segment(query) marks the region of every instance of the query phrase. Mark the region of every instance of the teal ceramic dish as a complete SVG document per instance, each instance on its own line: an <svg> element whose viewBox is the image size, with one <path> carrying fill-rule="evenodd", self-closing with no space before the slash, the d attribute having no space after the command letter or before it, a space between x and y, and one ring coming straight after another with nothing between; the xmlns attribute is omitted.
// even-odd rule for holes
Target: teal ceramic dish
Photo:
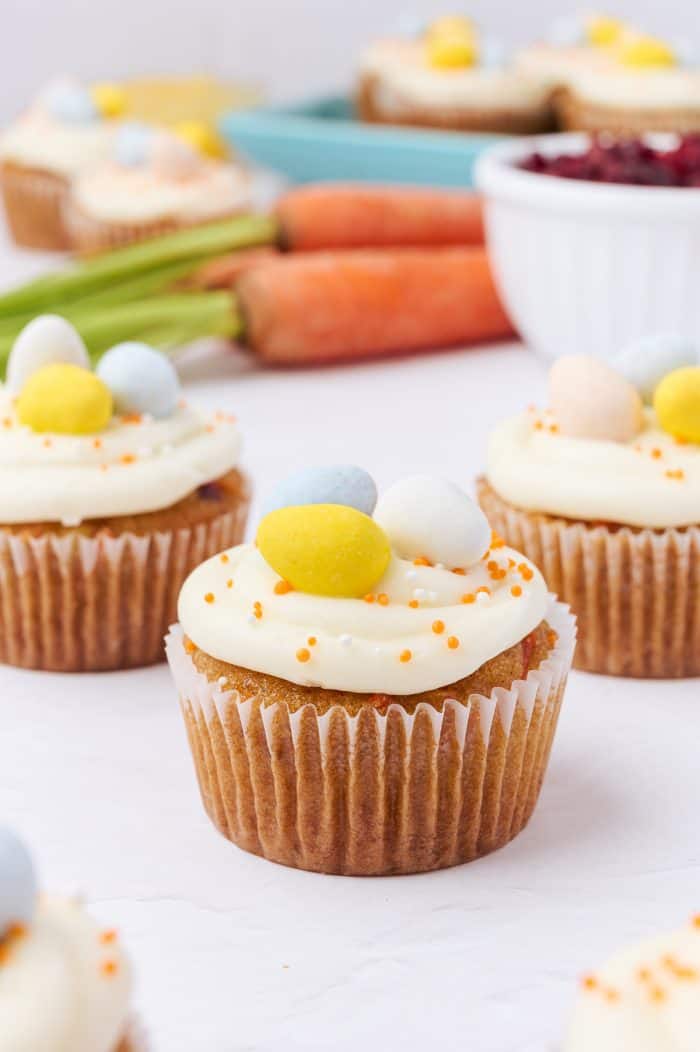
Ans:
<svg viewBox="0 0 700 1052"><path fill-rule="evenodd" d="M449 187L472 187L474 164L481 152L504 136L437 131L363 123L355 118L351 101L341 97L327 97L294 107L270 108L233 112L222 119L221 128L223 135L235 148L258 164L275 169L295 183L335 180L386 182Z"/></svg>

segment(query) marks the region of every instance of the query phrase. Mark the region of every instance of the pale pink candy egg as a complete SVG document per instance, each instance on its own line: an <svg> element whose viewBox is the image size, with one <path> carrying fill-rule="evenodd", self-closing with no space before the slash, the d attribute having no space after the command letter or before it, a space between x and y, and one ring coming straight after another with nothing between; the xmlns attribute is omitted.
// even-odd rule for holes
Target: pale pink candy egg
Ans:
<svg viewBox="0 0 700 1052"><path fill-rule="evenodd" d="M556 362L550 372L550 406L561 434L572 437L627 442L634 438L643 427L643 405L637 390L622 376L604 363L591 356L582 355L563 357Z"/></svg>

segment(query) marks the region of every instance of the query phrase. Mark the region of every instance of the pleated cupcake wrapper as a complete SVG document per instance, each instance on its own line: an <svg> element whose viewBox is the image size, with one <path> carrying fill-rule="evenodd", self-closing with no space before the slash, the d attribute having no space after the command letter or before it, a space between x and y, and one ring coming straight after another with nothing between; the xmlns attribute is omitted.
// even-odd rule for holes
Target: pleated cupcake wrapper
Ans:
<svg viewBox="0 0 700 1052"><path fill-rule="evenodd" d="M178 591L189 573L204 560L242 539L249 502L246 497L238 508L195 526L141 535L126 533L114 537L103 532L91 538L74 531L61 536L48 533L37 537L0 530L0 662L27 668L61 671L94 671L143 666L164 660L163 638L176 615Z"/></svg>
<svg viewBox="0 0 700 1052"><path fill-rule="evenodd" d="M123 221L107 221L86 214L69 195L63 203L63 221L71 245L76 251L89 253L105 251L177 231L213 222L225 216L210 216L204 219L187 220L183 218L169 217L131 222Z"/></svg>
<svg viewBox="0 0 700 1052"><path fill-rule="evenodd" d="M590 132L605 131L627 135L641 135L652 131L682 134L700 131L700 107L666 107L646 108L620 107L612 103L608 105L590 102L567 89L559 93L555 103L561 127L565 130Z"/></svg>
<svg viewBox="0 0 700 1052"><path fill-rule="evenodd" d="M63 216L64 205L69 193L69 183L67 179L51 172L6 164L0 165L0 180L9 227L16 243L25 247L52 250L64 250L70 247Z"/></svg>
<svg viewBox="0 0 700 1052"><path fill-rule="evenodd" d="M700 676L700 528L632 531L545 518L524 512L503 501L487 483L479 483L479 500L494 529L513 547L522 552L542 570L550 590L571 606L578 620L579 637L574 664L579 669L613 675L655 679Z"/></svg>
<svg viewBox="0 0 700 1052"><path fill-rule="evenodd" d="M507 690L499 687L489 697L474 694L466 705L448 698L441 712L422 702L411 715L395 703L384 714L367 705L355 717L337 704L322 715L310 704L293 713L280 701L266 706L264 696L244 700L198 671L183 645L182 628L173 626L165 645L179 695L204 806L218 830L240 847L286 865L328 873L371 875L428 871L469 861L504 845L524 827L534 810L547 764L575 642L575 620L568 609L553 599L545 617L558 634L558 641L544 664Z"/></svg>

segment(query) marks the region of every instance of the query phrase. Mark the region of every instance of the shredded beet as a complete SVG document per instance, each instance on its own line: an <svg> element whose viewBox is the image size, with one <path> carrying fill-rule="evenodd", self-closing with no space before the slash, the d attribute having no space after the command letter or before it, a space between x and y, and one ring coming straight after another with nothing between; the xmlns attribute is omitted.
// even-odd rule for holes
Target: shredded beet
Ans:
<svg viewBox="0 0 700 1052"><path fill-rule="evenodd" d="M530 172L570 179L596 182L648 186L700 188L700 134L683 136L675 147L668 149L658 149L639 139L614 139L603 136L596 137L588 150L583 153L547 156L537 151L520 163L521 168Z"/></svg>

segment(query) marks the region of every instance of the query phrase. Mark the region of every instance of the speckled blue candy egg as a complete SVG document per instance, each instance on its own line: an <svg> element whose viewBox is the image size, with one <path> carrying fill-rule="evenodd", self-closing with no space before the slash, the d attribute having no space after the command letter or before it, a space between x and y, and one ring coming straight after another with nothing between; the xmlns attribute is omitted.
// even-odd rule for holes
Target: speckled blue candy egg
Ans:
<svg viewBox="0 0 700 1052"><path fill-rule="evenodd" d="M319 466L303 469L283 480L268 497L263 510L264 516L276 510L286 507L320 504L333 504L351 507L371 517L377 501L377 489L374 480L364 469L351 465Z"/></svg>
<svg viewBox="0 0 700 1052"><path fill-rule="evenodd" d="M114 140L114 154L118 163L125 167L138 167L149 162L154 148L155 136L153 130L145 124L138 122L127 122L119 127Z"/></svg>
<svg viewBox="0 0 700 1052"><path fill-rule="evenodd" d="M612 367L635 386L646 403L652 402L655 389L666 375L680 368L700 364L700 349L686 338L674 333L657 333L628 345L611 362Z"/></svg>
<svg viewBox="0 0 700 1052"><path fill-rule="evenodd" d="M35 870L32 860L23 842L10 830L0 826L0 939L6 935L13 925L28 925L32 920L34 913L38 892Z"/></svg>
<svg viewBox="0 0 700 1052"><path fill-rule="evenodd" d="M80 84L69 81L61 81L49 86L44 95L44 104L51 115L59 120L78 124L93 122L99 118L99 112L90 92Z"/></svg>
<svg viewBox="0 0 700 1052"><path fill-rule="evenodd" d="M96 371L98 376L111 391L116 411L121 414L132 413L148 414L157 418L164 418L174 414L180 395L180 383L173 365L164 354L143 343L135 342L125 342L115 346L105 353L99 362Z"/></svg>

